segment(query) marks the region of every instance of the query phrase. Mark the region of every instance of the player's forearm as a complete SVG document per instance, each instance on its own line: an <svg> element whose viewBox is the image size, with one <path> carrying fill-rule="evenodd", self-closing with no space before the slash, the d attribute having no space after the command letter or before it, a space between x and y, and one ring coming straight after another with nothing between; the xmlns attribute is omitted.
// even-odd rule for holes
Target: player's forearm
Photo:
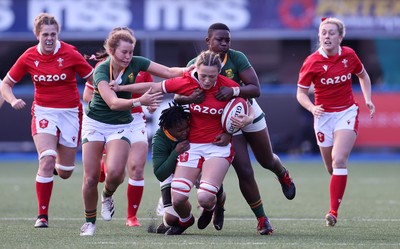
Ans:
<svg viewBox="0 0 400 249"><path fill-rule="evenodd" d="M363 97L364 95L365 102L370 102L371 100L371 91L372 93L371 86L371 81L369 76L367 72L364 69L364 72L359 76L359 80L362 92L363 92Z"/></svg>
<svg viewBox="0 0 400 249"><path fill-rule="evenodd" d="M312 108L313 110L314 105L311 101L306 91L309 91L308 90L299 88L298 89L296 97L300 105L304 108L312 113Z"/></svg>
<svg viewBox="0 0 400 249"><path fill-rule="evenodd" d="M12 87L7 83L4 80L1 84L0 88L0 92L1 94L3 99L10 104L14 101L16 100L16 98L12 91Z"/></svg>
<svg viewBox="0 0 400 249"><path fill-rule="evenodd" d="M118 91L123 91L136 93L141 94L145 93L145 92L151 88L152 89L152 93L157 92L161 92L161 83L147 82L146 83L134 84L126 85L122 85L118 87Z"/></svg>

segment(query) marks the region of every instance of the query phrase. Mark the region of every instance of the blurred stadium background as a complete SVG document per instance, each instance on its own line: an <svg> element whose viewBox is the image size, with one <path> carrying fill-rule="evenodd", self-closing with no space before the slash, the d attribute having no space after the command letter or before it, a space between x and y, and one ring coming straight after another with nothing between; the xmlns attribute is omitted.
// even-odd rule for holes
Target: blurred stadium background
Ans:
<svg viewBox="0 0 400 249"><path fill-rule="evenodd" d="M102 49L103 42L111 29L118 26L127 26L133 29L138 40L135 53L169 66L183 66L200 52L206 48L205 39L208 26L215 22L224 22L231 28L233 49L240 50L246 54L259 76L262 88L262 96L258 99L266 115L274 150L279 153L302 154L310 154L316 152L311 115L298 105L295 96L298 72L304 59L317 48L317 31L321 17L334 16L343 19L347 28L347 34L343 44L350 46L356 51L370 75L373 85L373 100L377 108L376 118L370 120L363 104L363 99L356 78L354 82L354 88L361 107L360 133L355 150L362 152L400 153L400 1L396 0L197 0L6 0L0 0L0 75L2 79L21 53L38 42L32 32L33 19L39 12L48 12L56 16L61 23L62 29L60 39L75 45L82 54L92 54ZM0 152L30 152L35 151L30 134L30 108L20 111L13 110L7 103L0 110ZM29 103L33 100L33 86L28 76L14 88L15 94ZM158 120L157 115L149 116L150 138L157 127ZM80 80L79 86L82 91L85 83Z"/></svg>

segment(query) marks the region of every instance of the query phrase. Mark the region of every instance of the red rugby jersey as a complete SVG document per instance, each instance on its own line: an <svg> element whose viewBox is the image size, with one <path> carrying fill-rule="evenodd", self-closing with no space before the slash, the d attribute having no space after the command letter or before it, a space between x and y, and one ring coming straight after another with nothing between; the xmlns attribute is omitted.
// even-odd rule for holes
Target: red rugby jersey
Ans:
<svg viewBox="0 0 400 249"><path fill-rule="evenodd" d="M64 42L57 41L55 52L48 55L41 53L38 45L28 48L18 59L7 74L11 81L15 83L19 82L25 74L29 73L35 88L34 96L34 101L39 105L44 107L59 108L72 108L77 107L80 103L80 98L77 86L76 74L85 79L89 77L93 73L93 69L83 56L79 53L75 47Z"/></svg>
<svg viewBox="0 0 400 249"><path fill-rule="evenodd" d="M355 103L352 90L352 74L357 74L361 73L363 69L363 65L354 51L348 47L340 47L338 55L332 56L327 56L323 49L321 48L306 58L299 73L298 87L305 88L309 88L312 83L314 84L315 105L322 105L326 112L342 111Z"/></svg>
<svg viewBox="0 0 400 249"><path fill-rule="evenodd" d="M237 83L230 79L219 74L216 83L210 90L204 90L205 98L201 104L190 104L191 119L190 124L189 141L192 143L209 143L213 142L216 136L224 132L221 121L221 116L224 108L229 100L225 101L220 101L215 98L215 94L219 91L219 88L223 86L232 87L237 87ZM168 93L175 93L188 96L196 89L200 87L197 78L193 76L193 70L192 73L186 72L183 77L164 80L162 84L163 92Z"/></svg>

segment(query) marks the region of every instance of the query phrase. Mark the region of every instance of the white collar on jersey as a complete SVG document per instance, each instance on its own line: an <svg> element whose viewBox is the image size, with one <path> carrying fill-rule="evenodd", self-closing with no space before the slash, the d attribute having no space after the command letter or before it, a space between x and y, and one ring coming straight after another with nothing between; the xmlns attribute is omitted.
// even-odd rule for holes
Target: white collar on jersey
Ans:
<svg viewBox="0 0 400 249"><path fill-rule="evenodd" d="M195 81L196 79L196 81L200 86L200 83L197 76L197 69L196 68L192 70L191 72L191 76Z"/></svg>
<svg viewBox="0 0 400 249"><path fill-rule="evenodd" d="M59 40L56 40L56 45L54 50L53 55L57 53L61 46L61 44ZM37 52L38 50L39 54L43 55L43 54L40 48L41 48L41 44L39 43L37 47Z"/></svg>
<svg viewBox="0 0 400 249"><path fill-rule="evenodd" d="M325 52L321 46L318 50L318 51L323 57L328 58L328 56ZM342 51L342 49L340 45L338 51L339 56L341 55Z"/></svg>

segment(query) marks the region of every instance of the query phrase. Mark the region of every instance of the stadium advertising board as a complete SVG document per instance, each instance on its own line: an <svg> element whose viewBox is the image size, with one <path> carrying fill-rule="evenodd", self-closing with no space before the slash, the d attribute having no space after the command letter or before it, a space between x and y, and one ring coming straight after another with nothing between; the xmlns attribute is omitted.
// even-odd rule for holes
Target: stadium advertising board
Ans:
<svg viewBox="0 0 400 249"><path fill-rule="evenodd" d="M362 93L356 93L355 96L360 108L359 121L359 135L356 142L356 146L361 147L377 147L381 146L390 147L400 147L400 111L399 104L400 94L396 93L374 92L372 95L373 102L376 107L376 114L372 120L369 116L369 112L366 106Z"/></svg>
<svg viewBox="0 0 400 249"><path fill-rule="evenodd" d="M261 37L267 38L272 36L276 38L284 37L303 38L307 39L314 34L322 16L335 16L343 19L349 31L347 35L375 36L384 34L392 36L400 34L400 0L381 0L377 1L363 0L224 0L217 1L203 0L74 0L0 0L0 39L31 39L32 21L39 12L49 12L56 16L62 23L63 36L74 39L94 39L103 38L110 29L116 26L128 26L139 32L143 32L156 39L165 31L171 36L178 32L197 31L204 31L212 22L225 22L234 30L241 31L248 31ZM92 31L89 37L87 31Z"/></svg>

